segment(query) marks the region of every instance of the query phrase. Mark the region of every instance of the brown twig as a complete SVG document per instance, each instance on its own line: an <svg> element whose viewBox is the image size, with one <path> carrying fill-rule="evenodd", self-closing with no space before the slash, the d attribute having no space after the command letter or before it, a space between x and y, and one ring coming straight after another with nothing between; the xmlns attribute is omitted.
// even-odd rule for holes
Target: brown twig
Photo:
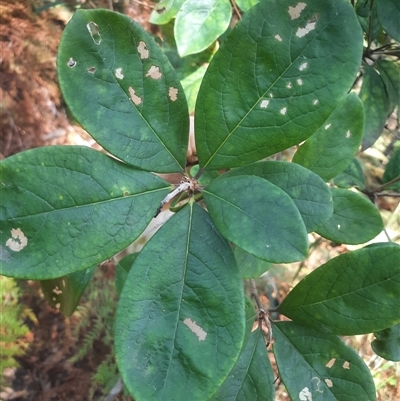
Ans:
<svg viewBox="0 0 400 401"><path fill-rule="evenodd" d="M238 8L235 0L231 0L231 1L233 8L239 19L241 19L241 14Z"/></svg>

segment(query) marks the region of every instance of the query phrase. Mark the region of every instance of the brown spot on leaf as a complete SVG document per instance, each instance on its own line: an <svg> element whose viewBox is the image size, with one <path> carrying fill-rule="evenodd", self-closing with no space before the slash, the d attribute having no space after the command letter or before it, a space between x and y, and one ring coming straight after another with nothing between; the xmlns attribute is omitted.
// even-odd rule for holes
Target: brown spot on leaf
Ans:
<svg viewBox="0 0 400 401"><path fill-rule="evenodd" d="M140 105L142 102L142 98L138 96L135 94L135 90L131 87L129 87L129 91L130 97L132 101L135 105Z"/></svg>
<svg viewBox="0 0 400 401"><path fill-rule="evenodd" d="M141 59L147 59L149 56L149 51L146 47L146 43L142 41L140 41L137 47L137 49L139 53Z"/></svg>
<svg viewBox="0 0 400 401"><path fill-rule="evenodd" d="M162 73L160 71L159 67L152 65L148 71L145 76L157 80L161 78L162 77Z"/></svg>

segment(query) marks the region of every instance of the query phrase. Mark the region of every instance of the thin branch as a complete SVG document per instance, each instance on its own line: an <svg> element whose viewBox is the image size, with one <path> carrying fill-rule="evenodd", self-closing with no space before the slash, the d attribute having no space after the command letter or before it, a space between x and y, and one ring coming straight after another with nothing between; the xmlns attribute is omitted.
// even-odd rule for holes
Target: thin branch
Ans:
<svg viewBox="0 0 400 401"><path fill-rule="evenodd" d="M393 184L400 181L400 176L399 176L395 178L374 189L371 191L370 192L374 194L375 194L382 191L383 190Z"/></svg>
<svg viewBox="0 0 400 401"><path fill-rule="evenodd" d="M368 24L369 22L367 37L367 43L368 41L367 49L367 53L370 54L370 49L372 41L371 39L372 35L372 15L373 1L375 0L370 0L370 10L369 19Z"/></svg>
<svg viewBox="0 0 400 401"><path fill-rule="evenodd" d="M231 0L232 5L236 14L237 14L238 18L241 19L241 14L238 8L235 0Z"/></svg>
<svg viewBox="0 0 400 401"><path fill-rule="evenodd" d="M383 192L381 193L375 193L374 195L378 197L382 197L386 196L391 197L400 197L400 193Z"/></svg>

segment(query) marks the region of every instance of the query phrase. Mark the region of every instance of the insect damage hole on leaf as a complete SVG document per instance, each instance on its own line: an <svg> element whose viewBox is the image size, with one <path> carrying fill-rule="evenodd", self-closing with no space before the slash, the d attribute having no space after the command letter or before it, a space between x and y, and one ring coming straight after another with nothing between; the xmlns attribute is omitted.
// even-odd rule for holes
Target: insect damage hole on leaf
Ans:
<svg viewBox="0 0 400 401"><path fill-rule="evenodd" d="M294 7L289 6L288 11L289 14L292 20L296 19L300 17L302 11L305 9L306 5L305 3L301 2L300 2Z"/></svg>
<svg viewBox="0 0 400 401"><path fill-rule="evenodd" d="M95 22L91 21L86 25L89 32L93 40L96 45L100 45L102 39L101 38L101 37L98 25Z"/></svg>
<svg viewBox="0 0 400 401"><path fill-rule="evenodd" d="M62 289L61 291L57 285L52 291L54 293L57 295L63 294L62 293Z"/></svg>
<svg viewBox="0 0 400 401"><path fill-rule="evenodd" d="M205 340L207 336L207 332L204 331L196 322L197 321L193 321L189 318L185 318L183 322L194 334L198 337L199 341L205 341Z"/></svg>
<svg viewBox="0 0 400 401"><path fill-rule="evenodd" d="M137 49L139 53L141 59L145 59L149 58L149 51L146 47L146 43L142 41L140 41L137 47Z"/></svg>
<svg viewBox="0 0 400 401"><path fill-rule="evenodd" d="M76 66L77 63L72 57L68 59L67 65L68 67L72 68Z"/></svg>
<svg viewBox="0 0 400 401"><path fill-rule="evenodd" d="M87 72L91 74L94 74L96 71L96 67L89 67L88 69L87 67Z"/></svg>
<svg viewBox="0 0 400 401"><path fill-rule="evenodd" d="M123 79L124 78L124 74L122 72L122 68L117 68L115 72L115 76L119 79Z"/></svg>
<svg viewBox="0 0 400 401"><path fill-rule="evenodd" d="M129 91L130 97L132 101L135 105L140 105L142 102L142 98L136 95L135 90L131 87L129 87Z"/></svg>
<svg viewBox="0 0 400 401"><path fill-rule="evenodd" d="M302 389L299 394L299 400L302 401L312 401L312 395L308 387L306 387Z"/></svg>
<svg viewBox="0 0 400 401"><path fill-rule="evenodd" d="M305 36L316 28L316 24L319 16L320 15L316 14L307 22L304 28L299 27L296 33L296 36L300 38Z"/></svg>
<svg viewBox="0 0 400 401"><path fill-rule="evenodd" d="M157 80L161 78L162 77L162 73L160 71L159 67L154 65L152 65L148 71L145 76Z"/></svg>
<svg viewBox="0 0 400 401"><path fill-rule="evenodd" d="M27 246L28 240L27 238L20 228L16 228L18 229L11 229L11 238L9 238L6 242L6 246L13 251L18 252L20 251Z"/></svg>

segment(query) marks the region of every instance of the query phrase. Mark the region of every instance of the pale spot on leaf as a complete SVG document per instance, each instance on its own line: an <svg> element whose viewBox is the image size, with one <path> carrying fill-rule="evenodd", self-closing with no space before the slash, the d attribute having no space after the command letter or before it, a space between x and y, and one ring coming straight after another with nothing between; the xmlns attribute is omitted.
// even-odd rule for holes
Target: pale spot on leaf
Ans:
<svg viewBox="0 0 400 401"><path fill-rule="evenodd" d="M303 83L302 78L301 80L300 78L296 80L297 83L300 87Z"/></svg>
<svg viewBox="0 0 400 401"><path fill-rule="evenodd" d="M327 124L326 126L325 124L325 130L326 130L330 128L331 124Z"/></svg>
<svg viewBox="0 0 400 401"><path fill-rule="evenodd" d="M129 87L129 91L130 97L132 101L135 105L138 105L142 103L142 98L138 96L135 94L135 90L131 87Z"/></svg>
<svg viewBox="0 0 400 401"><path fill-rule="evenodd" d="M328 379L325 379L325 383L326 383L328 387L332 387L333 385L333 384L332 380Z"/></svg>
<svg viewBox="0 0 400 401"><path fill-rule="evenodd" d="M340 230L341 226L339 223L337 226L338 230Z"/></svg>
<svg viewBox="0 0 400 401"><path fill-rule="evenodd" d="M57 285L52 291L54 293L57 295L63 294L62 293L62 289L61 291Z"/></svg>
<svg viewBox="0 0 400 401"><path fill-rule="evenodd" d="M137 47L138 52L139 52L141 60L142 59L147 59L149 56L149 51L146 47L146 43L142 41L140 41Z"/></svg>
<svg viewBox="0 0 400 401"><path fill-rule="evenodd" d="M86 25L89 32L93 40L96 45L100 45L101 41L101 36L100 34L98 25L95 22L91 21Z"/></svg>
<svg viewBox="0 0 400 401"><path fill-rule="evenodd" d="M149 77L156 80L161 78L162 77L162 73L160 71L159 67L152 65L147 73L146 72L146 77Z"/></svg>
<svg viewBox="0 0 400 401"><path fill-rule="evenodd" d="M346 133L346 138L350 138L351 134L351 133L349 129Z"/></svg>
<svg viewBox="0 0 400 401"><path fill-rule="evenodd" d="M59 309L61 305L62 304L59 303L55 304L55 308Z"/></svg>
<svg viewBox="0 0 400 401"><path fill-rule="evenodd" d="M182 322L198 337L199 341L203 341L206 339L207 333L194 321L193 321L189 318L184 318L186 319Z"/></svg>
<svg viewBox="0 0 400 401"><path fill-rule="evenodd" d="M87 67L87 72L91 74L94 74L96 71L96 67L89 67L88 69Z"/></svg>
<svg viewBox="0 0 400 401"><path fill-rule="evenodd" d="M336 358L332 358L325 366L328 368L332 368L332 367L336 361Z"/></svg>
<svg viewBox="0 0 400 401"><path fill-rule="evenodd" d="M293 83L289 82L286 84L286 88L291 89L292 88L292 84Z"/></svg>
<svg viewBox="0 0 400 401"><path fill-rule="evenodd" d="M62 281L62 284L65 288L66 284L64 278Z"/></svg>
<svg viewBox="0 0 400 401"><path fill-rule="evenodd" d="M287 111L287 108L285 107L280 110L280 114L285 115Z"/></svg>
<svg viewBox="0 0 400 401"><path fill-rule="evenodd" d="M6 246L13 251L18 252L20 251L27 246L28 241L26 237L19 227L16 229L11 229L11 238L9 238L6 242Z"/></svg>
<svg viewBox="0 0 400 401"><path fill-rule="evenodd" d="M305 9L306 5L305 3L301 2L300 2L294 7L289 6L288 11L289 14L292 20L296 19L300 17L302 11Z"/></svg>
<svg viewBox="0 0 400 401"><path fill-rule="evenodd" d="M268 106L270 101L266 99L262 100L262 101L260 105L260 107L266 109Z"/></svg>
<svg viewBox="0 0 400 401"><path fill-rule="evenodd" d="M178 93L178 89L173 87L169 87L169 90L168 95L171 101L176 101L178 97L177 98Z"/></svg>
<svg viewBox="0 0 400 401"><path fill-rule="evenodd" d="M307 68L308 64L307 62L304 62L300 65L299 70L301 71L305 70Z"/></svg>
<svg viewBox="0 0 400 401"><path fill-rule="evenodd" d="M299 400L302 401L312 401L312 395L308 387L306 387L302 389L299 394Z"/></svg>
<svg viewBox="0 0 400 401"><path fill-rule="evenodd" d="M72 68L76 66L77 63L72 57L68 59L67 65L68 67Z"/></svg>
<svg viewBox="0 0 400 401"><path fill-rule="evenodd" d="M274 36L276 40L279 40L277 41L282 42L282 39L280 35L278 34Z"/></svg>
<svg viewBox="0 0 400 401"><path fill-rule="evenodd" d="M317 105L319 102L319 100L318 99L314 99L313 101L313 105Z"/></svg>
<svg viewBox="0 0 400 401"><path fill-rule="evenodd" d="M310 22L303 28L298 28L297 33L296 31L296 36L300 38L305 36L310 32L315 29L316 23L317 22Z"/></svg>
<svg viewBox="0 0 400 401"><path fill-rule="evenodd" d="M350 363L347 361L345 361L342 366L344 370L345 369L350 369Z"/></svg>
<svg viewBox="0 0 400 401"><path fill-rule="evenodd" d="M117 68L115 74L118 79L123 79L124 77L124 76L122 72L122 68Z"/></svg>
<svg viewBox="0 0 400 401"><path fill-rule="evenodd" d="M269 95L270 98L273 98L273 94L271 92Z"/></svg>

